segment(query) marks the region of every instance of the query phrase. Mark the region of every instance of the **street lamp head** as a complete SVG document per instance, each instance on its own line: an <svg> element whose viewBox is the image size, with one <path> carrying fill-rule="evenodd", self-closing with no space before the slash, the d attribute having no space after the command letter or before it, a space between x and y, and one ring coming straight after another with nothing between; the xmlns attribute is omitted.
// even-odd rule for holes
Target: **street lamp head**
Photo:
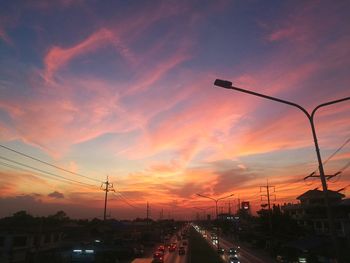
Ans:
<svg viewBox="0 0 350 263"><path fill-rule="evenodd" d="M232 82L226 80L216 79L214 83L214 85L220 87L230 89L232 86Z"/></svg>

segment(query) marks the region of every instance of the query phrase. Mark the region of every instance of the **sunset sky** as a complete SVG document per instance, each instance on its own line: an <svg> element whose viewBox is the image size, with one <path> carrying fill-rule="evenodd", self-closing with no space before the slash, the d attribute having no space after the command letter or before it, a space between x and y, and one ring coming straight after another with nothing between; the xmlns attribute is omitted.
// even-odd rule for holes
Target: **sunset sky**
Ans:
<svg viewBox="0 0 350 263"><path fill-rule="evenodd" d="M226 211L228 200L237 207L237 198L251 202L253 211L260 208L260 187L268 182L275 187L276 203L296 202L296 197L307 190L320 187L320 179L302 180L318 167L309 123L303 113L291 107L234 91L213 87L214 79L219 78L232 81L236 86L299 103L309 110L321 103L350 96L350 1L152 1L42 0L6 0L0 2L0 144L10 149L0 147L0 217L9 215L19 210L27 210L35 215L51 214L61 209L73 217L90 218L103 216L104 193L99 188L108 175L117 192L109 195L109 213L117 219L145 217L147 200L151 207L151 217L157 219L162 208L166 217L188 218L199 212L192 207L208 207L214 203L196 196L196 192L215 197L236 194L220 204ZM333 174L341 170L341 175L329 181L329 189L336 190L350 185L350 168L345 169L350 161L350 101L321 109L316 115L315 120L323 161L343 146L325 165L326 174ZM44 164L9 150L15 150L73 172L69 173ZM350 187L341 192L350 197Z"/></svg>

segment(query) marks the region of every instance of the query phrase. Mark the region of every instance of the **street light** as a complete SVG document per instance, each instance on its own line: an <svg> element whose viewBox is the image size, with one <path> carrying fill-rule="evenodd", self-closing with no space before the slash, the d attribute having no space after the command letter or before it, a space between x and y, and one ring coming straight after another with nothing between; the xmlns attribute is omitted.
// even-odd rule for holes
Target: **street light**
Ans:
<svg viewBox="0 0 350 263"><path fill-rule="evenodd" d="M221 200L234 196L234 194L231 194L227 196L216 199L215 199L211 197L200 194L197 194L198 196L212 200L215 202L216 212L216 221L218 221L218 202ZM219 230L217 226L217 247L219 250Z"/></svg>
<svg viewBox="0 0 350 263"><path fill-rule="evenodd" d="M192 207L195 209L199 210L203 212L203 219L205 220L206 211L213 208L213 206L209 206L211 207L201 208L203 207Z"/></svg>
<svg viewBox="0 0 350 263"><path fill-rule="evenodd" d="M324 170L319 148L318 143L316 132L314 124L314 116L317 110L323 107L345 101L350 100L350 97L347 97L340 99L324 103L317 106L312 110L311 114L303 107L295 103L277 98L270 96L247 90L232 86L232 82L224 80L216 79L214 83L216 86L228 89L230 89L245 93L256 96L275 101L295 107L302 111L306 116L309 120L312 132L318 162L319 166L320 178L321 179L324 196L325 203L327 211L327 215L330 228L330 232L333 244L336 251L337 257L340 263L341 261L339 254L339 249L335 230L333 218L328 196L327 183L325 177Z"/></svg>

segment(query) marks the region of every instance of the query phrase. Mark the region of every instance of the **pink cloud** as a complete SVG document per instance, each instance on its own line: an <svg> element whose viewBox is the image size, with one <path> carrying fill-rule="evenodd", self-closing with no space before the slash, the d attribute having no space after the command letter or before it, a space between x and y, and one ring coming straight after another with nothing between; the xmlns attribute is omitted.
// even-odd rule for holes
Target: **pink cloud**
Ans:
<svg viewBox="0 0 350 263"><path fill-rule="evenodd" d="M111 117L119 114L120 116L124 115L124 111L119 107L118 98L108 84L100 81L92 80L81 80L68 79L60 86L53 86L60 90L60 92L49 91L41 93L32 101L22 97L20 105L9 101L1 101L0 107L6 111L16 123L16 137L32 144L38 145L51 153L61 154L67 150L68 145L81 142L93 138L107 132L133 129L136 126L126 118L117 122L111 122ZM71 85L85 90L86 94L89 94L89 99L82 101L76 100L75 91Z"/></svg>
<svg viewBox="0 0 350 263"><path fill-rule="evenodd" d="M269 41L277 41L290 38L294 36L295 36L296 30L294 27L289 27L291 28L285 28L279 29L271 33L267 37Z"/></svg>
<svg viewBox="0 0 350 263"><path fill-rule="evenodd" d="M105 45L109 44L113 44L117 49L122 56L129 62L134 60L133 54L131 52L122 42L120 38L113 32L105 28L101 28L79 43L71 47L67 48L63 48L56 46L51 47L44 59L46 69L45 70L44 77L46 80L50 80L55 72L65 65L69 63L74 58L93 51Z"/></svg>
<svg viewBox="0 0 350 263"><path fill-rule="evenodd" d="M321 50L324 43L325 37L328 34L333 37L332 33L337 26L341 25L347 27L344 23L343 18L339 11L343 8L343 3L339 3L325 7L324 3L314 2L308 2L296 9L291 9L287 7L278 19L271 21L271 24L262 24L263 29L268 31L266 38L268 41L273 42L284 41L284 45L288 44L288 43L292 45L290 50L294 49L306 53L311 53L315 50Z"/></svg>
<svg viewBox="0 0 350 263"><path fill-rule="evenodd" d="M0 40L4 41L6 44L11 46L12 48L14 45L12 38L9 35L9 30L13 29L16 25L17 26L19 18L19 12L16 12L10 15L6 14L1 14L0 12Z"/></svg>
<svg viewBox="0 0 350 263"><path fill-rule="evenodd" d="M1 24L0 27L0 39L2 39L5 43L10 44L12 44L12 41L6 32L4 28L1 28Z"/></svg>
<svg viewBox="0 0 350 263"><path fill-rule="evenodd" d="M143 76L139 82L139 83L128 89L127 90L125 95L131 95L135 93L136 92L141 92L148 88L153 84L154 84L166 75L167 71L168 72L178 65L187 60L190 58L190 55L183 53L185 52L178 51L165 60L162 61L156 65L154 69L150 70L146 70L146 72L143 72Z"/></svg>

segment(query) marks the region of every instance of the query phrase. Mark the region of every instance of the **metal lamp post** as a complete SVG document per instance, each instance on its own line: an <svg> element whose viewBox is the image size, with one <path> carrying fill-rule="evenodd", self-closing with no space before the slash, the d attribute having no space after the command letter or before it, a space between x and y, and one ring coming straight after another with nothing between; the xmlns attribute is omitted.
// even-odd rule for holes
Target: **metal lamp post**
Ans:
<svg viewBox="0 0 350 263"><path fill-rule="evenodd" d="M321 179L324 196L325 203L327 211L327 215L330 228L330 232L333 244L336 251L336 254L339 262L341 262L339 250L334 223L334 218L333 218L330 204L328 194L327 184L326 180L322 161L319 148L314 122L314 117L317 110L323 107L345 101L350 100L350 97L347 97L340 99L324 103L317 106L312 110L311 114L303 107L295 103L277 98L248 90L232 86L232 82L224 80L216 79L214 83L216 86L241 92L260 97L278 102L292 106L297 108L303 112L306 116L309 121L311 127L315 148L318 162L319 166L320 178Z"/></svg>
<svg viewBox="0 0 350 263"><path fill-rule="evenodd" d="M198 196L212 200L215 202L216 214L216 220L218 223L218 202L221 200L234 196L234 194L233 194L223 197L216 199L215 199L211 197L200 194L197 194ZM217 226L217 247L219 250L219 229Z"/></svg>
<svg viewBox="0 0 350 263"><path fill-rule="evenodd" d="M195 209L199 210L203 212L203 220L205 220L206 212L208 209L212 209L214 207L212 206L210 207L205 208L197 207L192 207Z"/></svg>

